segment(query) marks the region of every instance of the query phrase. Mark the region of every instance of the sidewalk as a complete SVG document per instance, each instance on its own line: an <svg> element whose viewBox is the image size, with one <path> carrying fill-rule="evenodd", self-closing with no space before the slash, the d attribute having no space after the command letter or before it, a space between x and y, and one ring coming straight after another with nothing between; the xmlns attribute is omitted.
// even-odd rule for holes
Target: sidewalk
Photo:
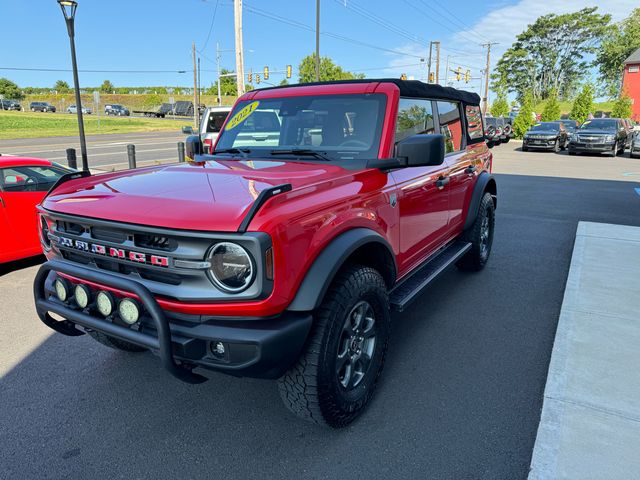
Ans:
<svg viewBox="0 0 640 480"><path fill-rule="evenodd" d="M544 394L544 403L531 464L529 480L590 479L625 479L640 478L640 228L606 224L580 222L578 228Z"/></svg>

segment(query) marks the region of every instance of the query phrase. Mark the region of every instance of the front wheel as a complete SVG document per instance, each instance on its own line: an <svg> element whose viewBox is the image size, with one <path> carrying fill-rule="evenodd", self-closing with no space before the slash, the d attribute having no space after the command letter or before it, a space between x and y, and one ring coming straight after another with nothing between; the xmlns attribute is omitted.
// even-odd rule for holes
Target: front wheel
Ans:
<svg viewBox="0 0 640 480"><path fill-rule="evenodd" d="M314 314L314 324L305 349L295 365L278 380L280 395L287 408L303 419L335 428L345 427L356 419L363 411L372 397L379 377L383 368L390 332L390 313L386 286L380 273L369 267L354 265L343 269L334 281L321 305Z"/></svg>
<svg viewBox="0 0 640 480"><path fill-rule="evenodd" d="M484 268L489 258L492 246L495 223L495 207L492 196L489 192L485 192L481 201L478 213L473 225L463 234L462 239L471 243L471 248L457 263L458 268L467 271L478 271Z"/></svg>

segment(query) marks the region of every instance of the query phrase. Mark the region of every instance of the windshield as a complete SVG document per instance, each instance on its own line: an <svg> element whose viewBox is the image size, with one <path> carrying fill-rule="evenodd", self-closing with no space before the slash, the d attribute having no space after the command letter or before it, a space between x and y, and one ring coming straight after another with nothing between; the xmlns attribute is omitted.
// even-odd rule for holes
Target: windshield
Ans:
<svg viewBox="0 0 640 480"><path fill-rule="evenodd" d="M599 130L609 130L613 131L616 130L617 124L617 120L603 119L597 119L595 120L588 120L583 123L580 128L582 130L596 129Z"/></svg>
<svg viewBox="0 0 640 480"><path fill-rule="evenodd" d="M486 117L485 120L485 124L488 125L495 126L497 122L495 117Z"/></svg>
<svg viewBox="0 0 640 480"><path fill-rule="evenodd" d="M559 124L555 123L542 123L534 125L532 128L531 126L531 131L546 131L557 132L559 129Z"/></svg>
<svg viewBox="0 0 640 480"><path fill-rule="evenodd" d="M349 95L339 95L301 96L240 102L229 115L229 120L220 134L216 150L239 148L245 150L249 156L258 156L279 151L302 150L320 153L329 160L336 160L377 157L379 147L386 101L385 94L365 94ZM297 153L290 153L295 157Z"/></svg>

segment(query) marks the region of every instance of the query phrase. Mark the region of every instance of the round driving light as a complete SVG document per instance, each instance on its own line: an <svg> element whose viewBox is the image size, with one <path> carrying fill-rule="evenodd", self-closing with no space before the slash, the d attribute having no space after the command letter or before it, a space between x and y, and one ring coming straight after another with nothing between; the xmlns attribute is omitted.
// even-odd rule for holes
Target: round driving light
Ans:
<svg viewBox="0 0 640 480"><path fill-rule="evenodd" d="M137 302L133 299L125 298L119 304L118 312L122 320L126 323L130 325L135 324L139 320L140 314L140 308Z"/></svg>
<svg viewBox="0 0 640 480"><path fill-rule="evenodd" d="M247 251L241 246L237 244L229 242L222 242L213 246L210 251L209 258L211 265L209 272L212 281L221 289L226 292L235 293L245 290L254 281L255 271L252 259Z"/></svg>
<svg viewBox="0 0 640 480"><path fill-rule="evenodd" d="M66 281L60 278L57 278L54 283L54 287L57 297L61 302L65 302L68 298L69 294L69 289L68 285Z"/></svg>
<svg viewBox="0 0 640 480"><path fill-rule="evenodd" d="M90 292L89 288L81 284L77 284L74 290L74 295L76 303L79 307L84 309L88 306L90 299Z"/></svg>
<svg viewBox="0 0 640 480"><path fill-rule="evenodd" d="M98 310L102 315L106 317L110 315L113 311L114 307L114 300L112 295L108 292L104 291L100 291L96 297L96 301Z"/></svg>

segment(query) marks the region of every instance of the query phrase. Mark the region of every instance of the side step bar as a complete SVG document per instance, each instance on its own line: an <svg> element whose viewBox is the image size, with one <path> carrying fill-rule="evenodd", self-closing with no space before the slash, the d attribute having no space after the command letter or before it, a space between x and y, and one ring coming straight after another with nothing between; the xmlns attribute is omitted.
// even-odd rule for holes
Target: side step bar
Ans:
<svg viewBox="0 0 640 480"><path fill-rule="evenodd" d="M433 257L428 260L412 274L407 278L401 281L390 293L390 301L391 309L398 312L405 310L410 303L418 297L420 293L448 267L460 259L471 247L471 243L458 240L442 250Z"/></svg>

